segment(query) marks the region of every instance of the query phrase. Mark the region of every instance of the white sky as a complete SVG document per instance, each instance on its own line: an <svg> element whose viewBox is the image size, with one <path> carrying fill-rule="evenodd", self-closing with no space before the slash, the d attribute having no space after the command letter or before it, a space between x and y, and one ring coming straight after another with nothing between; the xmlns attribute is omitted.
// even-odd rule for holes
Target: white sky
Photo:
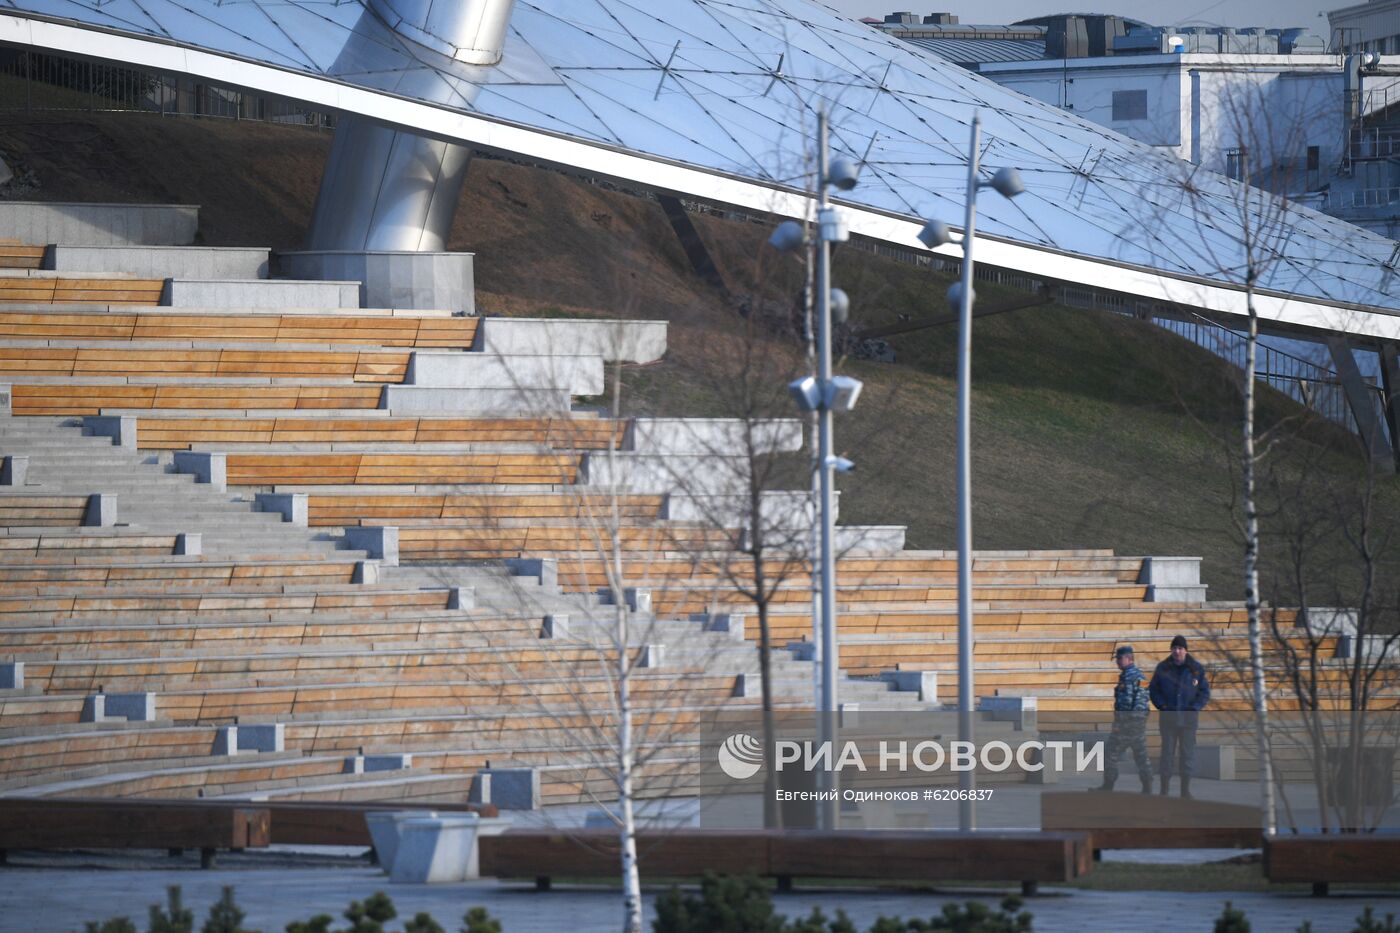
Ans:
<svg viewBox="0 0 1400 933"><path fill-rule="evenodd" d="M1206 24L1210 25L1279 27L1306 26L1325 39L1329 30L1325 15L1319 17L1319 11L1352 5L1358 0L1185 0L1178 4L1164 4L1159 0L979 0L975 4L962 0L888 0L883 5L877 0L824 0L827 4L854 18L870 16L881 17L886 13L905 10L919 14L948 11L957 14L964 23L1005 24L1029 17L1068 12L1093 12L1117 14L1140 19L1155 25Z"/></svg>

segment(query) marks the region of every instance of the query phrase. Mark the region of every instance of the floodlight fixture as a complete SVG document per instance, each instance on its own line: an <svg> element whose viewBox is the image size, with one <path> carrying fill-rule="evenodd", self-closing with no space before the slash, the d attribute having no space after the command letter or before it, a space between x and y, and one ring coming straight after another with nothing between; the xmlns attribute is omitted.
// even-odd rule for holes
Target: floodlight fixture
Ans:
<svg viewBox="0 0 1400 933"><path fill-rule="evenodd" d="M837 456L827 458L826 465L830 468L841 473L853 472L856 468L856 464L852 461L846 458Z"/></svg>
<svg viewBox="0 0 1400 933"><path fill-rule="evenodd" d="M800 409L805 412L817 411L821 407L822 396L817 379L810 375L789 383L788 388L790 394Z"/></svg>
<svg viewBox="0 0 1400 933"><path fill-rule="evenodd" d="M947 294L948 304L953 311L960 311L962 307L963 295L963 283L960 281L956 281L949 286ZM970 298L975 302L975 288L970 288L969 291Z"/></svg>
<svg viewBox="0 0 1400 933"><path fill-rule="evenodd" d="M822 241L828 243L844 242L849 240L849 228L846 218L837 208L826 206L819 209L817 217L819 236Z"/></svg>
<svg viewBox="0 0 1400 933"><path fill-rule="evenodd" d="M830 288L829 299L830 312L833 321L837 323L844 323L848 320L850 307L850 299L846 292L839 288Z"/></svg>
<svg viewBox="0 0 1400 933"><path fill-rule="evenodd" d="M826 183L842 191L849 191L857 185L859 176L859 165L848 158L837 156L830 161L827 172Z"/></svg>
<svg viewBox="0 0 1400 933"><path fill-rule="evenodd" d="M849 412L854 408L864 384L859 380L848 376L834 376L829 382L825 390L824 397L825 406L832 411L840 413Z"/></svg>
<svg viewBox="0 0 1400 933"><path fill-rule="evenodd" d="M785 220L776 227L767 241L770 246L781 252L791 252L800 248L805 242L805 231L802 224L794 220Z"/></svg>
<svg viewBox="0 0 1400 933"><path fill-rule="evenodd" d="M996 172L990 182L983 184L992 188L1005 197L1011 199L1024 192L1025 188L1018 170L1013 167L1003 167Z"/></svg>
<svg viewBox="0 0 1400 933"><path fill-rule="evenodd" d="M917 236L920 241L931 250L955 242L955 235L949 227L943 221L934 219L927 222Z"/></svg>

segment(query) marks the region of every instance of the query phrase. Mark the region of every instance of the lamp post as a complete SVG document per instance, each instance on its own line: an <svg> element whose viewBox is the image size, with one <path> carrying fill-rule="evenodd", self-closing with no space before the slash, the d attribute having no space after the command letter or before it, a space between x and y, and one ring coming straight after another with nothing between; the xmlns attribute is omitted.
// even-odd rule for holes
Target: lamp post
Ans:
<svg viewBox="0 0 1400 933"><path fill-rule="evenodd" d="M964 250L960 281L949 288L949 301L958 307L959 321L956 450L957 469L958 709L958 741L970 743L974 742L974 640L972 610L972 542L970 433L972 309L975 297L973 285L976 197L980 189L990 187L1009 199L1025 191L1016 168L1002 168L988 181L981 180L979 158L981 127L980 113L974 112L969 151L964 230L958 239ZM976 829L976 812L972 794L976 785L975 769L960 772L959 828L964 831ZM956 240L942 221L929 221L917 237L932 249Z"/></svg>
<svg viewBox="0 0 1400 933"><path fill-rule="evenodd" d="M818 650L820 674L816 700L819 719L819 740L829 746L836 757L838 697L838 659L835 590L834 519L834 472L853 469L851 462L833 455L833 412L853 409L861 389L861 381L844 376L832 377L831 318L845 319L850 304L845 293L830 286L830 246L849 239L845 221L829 199L829 189L850 190L857 184L858 169L851 160L830 157L828 119L824 107L818 114L818 195L815 291L817 339L817 373L791 383L788 389L801 409L817 414L817 456L814 466L819 478L819 558L816 570L820 578ZM790 220L778 225L768 242L781 251L792 251L807 243L803 225ZM818 811L820 829L836 829L838 808L835 799L821 801ZM835 790L834 772L823 773L819 790Z"/></svg>

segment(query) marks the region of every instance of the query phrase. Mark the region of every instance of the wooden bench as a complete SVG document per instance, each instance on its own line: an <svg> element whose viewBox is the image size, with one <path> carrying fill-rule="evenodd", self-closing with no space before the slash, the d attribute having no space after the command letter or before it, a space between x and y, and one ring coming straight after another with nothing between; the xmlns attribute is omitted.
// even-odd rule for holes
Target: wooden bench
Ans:
<svg viewBox="0 0 1400 933"><path fill-rule="evenodd" d="M32 850L74 848L200 848L204 867L212 867L212 850L257 848L269 845L373 846L364 816L374 812L414 810L479 814L486 818L499 815L493 804L386 802L239 801L85 798L0 798L0 864L5 850Z"/></svg>
<svg viewBox="0 0 1400 933"><path fill-rule="evenodd" d="M265 847L271 843L270 810L262 805L241 803L223 806L167 801L55 798L0 798L0 863L6 851L22 849L111 848L200 849L205 867L211 867L215 850Z"/></svg>
<svg viewBox="0 0 1400 933"><path fill-rule="evenodd" d="M656 519L663 507L664 497L660 495L619 495L615 503L608 497L567 493L461 495L447 494L397 495L310 495L308 503L308 521L313 526L334 526L395 524L405 521L454 521L471 520L481 522L531 520L579 519L591 514L603 514L615 504L622 519ZM607 581L602 577L599 586Z"/></svg>
<svg viewBox="0 0 1400 933"><path fill-rule="evenodd" d="M227 480L230 485L326 485L507 484L538 485L571 484L576 481L581 457L561 454L503 453L422 454L418 453L360 453L356 454L230 454L227 458Z"/></svg>
<svg viewBox="0 0 1400 933"><path fill-rule="evenodd" d="M342 379L371 383L397 383L403 380L408 364L408 352L338 351L255 351L251 350L46 347L0 347L0 374L16 376L32 375L90 377L95 376L148 376L154 374L235 378L258 377L285 379Z"/></svg>
<svg viewBox="0 0 1400 933"><path fill-rule="evenodd" d="M0 268L35 270L41 269L46 251L46 247L41 245L27 245L12 241L0 241Z"/></svg>
<svg viewBox="0 0 1400 933"><path fill-rule="evenodd" d="M81 527L85 518L89 496L54 496L6 493L0 496L0 527L50 527L73 528Z"/></svg>
<svg viewBox="0 0 1400 933"><path fill-rule="evenodd" d="M1025 893L1032 894L1039 883L1065 883L1088 874L1093 866L1088 836L1081 833L1043 833L903 831L844 831L764 830L736 831L683 829L671 832L639 831L637 845L640 869L650 877L696 877L708 871L776 877L784 888L795 878L835 878L880 881L891 880L1020 882ZM612 831L583 830L569 833L521 829L478 839L481 875L505 878L534 878L539 888L548 889L552 877L616 877L620 872L618 836Z"/></svg>
<svg viewBox="0 0 1400 933"><path fill-rule="evenodd" d="M625 427L614 422L595 419L439 419L389 418L353 420L324 418L141 418L137 424L141 448L180 449L194 444L239 443L243 444L356 443L387 443L406 444L449 443L474 444L491 443L532 444L571 449L606 449L610 443L619 442ZM356 374L357 381L401 381L404 369L399 366L393 379L388 373ZM389 354L360 354L365 357Z"/></svg>
<svg viewBox="0 0 1400 933"><path fill-rule="evenodd" d="M12 411L15 416L50 416L97 415L104 409L195 410L246 410L377 409L383 389L377 385L202 385L194 383L152 385L134 384L15 384L12 388Z"/></svg>
<svg viewBox="0 0 1400 933"><path fill-rule="evenodd" d="M183 340L206 342L214 348L232 343L266 342L316 344L353 344L390 347L431 347L470 348L478 328L478 318L404 315L310 314L250 313L245 314L152 312L133 313L0 311L0 338L20 339ZM28 283L35 279L0 276L0 280ZM157 305L159 293L145 304Z"/></svg>
<svg viewBox="0 0 1400 933"><path fill-rule="evenodd" d="M199 593L166 594L133 587L126 591L108 594L82 594L35 597L0 597L0 623L32 621L124 619L167 620L195 617L209 618L268 619L286 616L298 617L321 612L382 617L419 610L445 610L450 590L367 591L358 585L344 591L281 593L272 592L203 594Z"/></svg>
<svg viewBox="0 0 1400 933"><path fill-rule="evenodd" d="M1261 844L1262 811L1253 806L1132 793L1102 793L1063 792L1040 794L1040 826L1045 830L1088 834L1095 854L1104 849L1254 848Z"/></svg>
<svg viewBox="0 0 1400 933"><path fill-rule="evenodd" d="M597 552L610 535L606 525L609 516L597 516L597 525L529 525L522 527L495 527L467 524L399 525L400 560L467 560ZM623 526L614 530L621 548L646 553L700 550L732 547L734 538L726 531L675 524L658 524L649 526Z"/></svg>
<svg viewBox="0 0 1400 933"><path fill-rule="evenodd" d="M0 302L51 304L96 303L105 305L124 304L156 306L160 304L165 280L117 277L103 278L84 278L60 276L48 274L30 275L0 275Z"/></svg>
<svg viewBox="0 0 1400 933"><path fill-rule="evenodd" d="M1315 896L1326 896L1332 883L1400 883L1400 834L1382 834L1300 835L1266 836L1263 841L1264 874L1273 883L1309 883Z"/></svg>
<svg viewBox="0 0 1400 933"><path fill-rule="evenodd" d="M94 560L111 560L150 556L170 555L175 551L177 535L171 534L111 534L107 535L47 533L37 536L0 536L0 558L7 562L88 562Z"/></svg>

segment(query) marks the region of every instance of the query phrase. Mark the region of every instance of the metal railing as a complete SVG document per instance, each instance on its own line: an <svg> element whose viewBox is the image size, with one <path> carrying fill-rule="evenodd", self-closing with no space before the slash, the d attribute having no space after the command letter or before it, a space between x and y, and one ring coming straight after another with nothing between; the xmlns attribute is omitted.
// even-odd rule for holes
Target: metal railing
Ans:
<svg viewBox="0 0 1400 933"><path fill-rule="evenodd" d="M1370 188L1335 191L1328 191L1323 198L1323 210L1335 209L1339 210L1354 209L1381 208L1394 205L1400 205L1400 186L1394 187Z"/></svg>
<svg viewBox="0 0 1400 933"><path fill-rule="evenodd" d="M1216 354L1238 369L1244 369L1246 336L1191 310L1085 287L1062 284L1058 289L1058 302L1072 307L1104 311L1147 320ZM1256 378L1324 418L1356 434L1360 433L1337 374L1330 368L1261 342L1257 347ZM909 248L855 237L846 245L905 263L956 273L960 262ZM1032 292L1040 290L1043 281L1035 277L997 268L977 267L975 279ZM1379 412L1384 400L1382 388L1368 384Z"/></svg>
<svg viewBox="0 0 1400 933"><path fill-rule="evenodd" d="M14 113L95 112L125 112L248 120L321 128L333 128L335 116L286 99L219 86L187 76L148 71L30 51L0 50L0 112Z"/></svg>

